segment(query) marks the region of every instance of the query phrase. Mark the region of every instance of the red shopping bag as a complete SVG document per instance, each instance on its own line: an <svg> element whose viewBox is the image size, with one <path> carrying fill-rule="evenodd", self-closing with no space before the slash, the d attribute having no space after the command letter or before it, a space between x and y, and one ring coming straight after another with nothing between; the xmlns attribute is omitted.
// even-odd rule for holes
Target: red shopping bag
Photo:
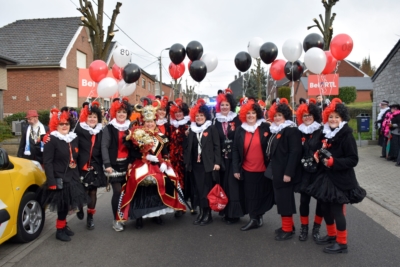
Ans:
<svg viewBox="0 0 400 267"><path fill-rule="evenodd" d="M224 191L220 185L218 184L216 184L207 196L207 197L209 201L209 205L211 209L218 212L224 209L226 206L228 202L228 199Z"/></svg>

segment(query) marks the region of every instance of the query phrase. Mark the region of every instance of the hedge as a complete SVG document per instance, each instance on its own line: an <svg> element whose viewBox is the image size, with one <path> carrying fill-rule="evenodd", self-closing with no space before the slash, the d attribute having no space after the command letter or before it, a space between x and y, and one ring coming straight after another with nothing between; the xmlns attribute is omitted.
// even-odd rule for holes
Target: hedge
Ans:
<svg viewBox="0 0 400 267"><path fill-rule="evenodd" d="M6 123L11 126L13 120L14 121L27 120L25 119L26 115L26 112L18 112L20 113L15 113L3 119ZM38 112L39 116L39 120L42 124L47 125L49 124L49 118L50 120L49 114L50 116L50 111L48 110L41 110L39 111Z"/></svg>
<svg viewBox="0 0 400 267"><path fill-rule="evenodd" d="M291 89L292 88L285 86L281 86L283 87L278 88L278 97L281 98L285 98L289 101L290 101Z"/></svg>

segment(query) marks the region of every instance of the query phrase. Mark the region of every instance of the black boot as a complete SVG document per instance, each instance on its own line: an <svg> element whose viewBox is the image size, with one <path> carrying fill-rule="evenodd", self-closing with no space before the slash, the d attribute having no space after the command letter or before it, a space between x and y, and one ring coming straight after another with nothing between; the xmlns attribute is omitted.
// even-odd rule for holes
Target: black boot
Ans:
<svg viewBox="0 0 400 267"><path fill-rule="evenodd" d="M306 241L308 238L308 225L304 225L302 224L301 226L299 238L300 241Z"/></svg>
<svg viewBox="0 0 400 267"><path fill-rule="evenodd" d="M250 221L244 226L239 229L242 231L247 231L253 229L255 229L259 227L258 224L258 219L250 219Z"/></svg>
<svg viewBox="0 0 400 267"><path fill-rule="evenodd" d="M275 230L275 235L277 235L281 233L283 231L282 228L279 228ZM292 232L294 235L295 233L295 228L293 225Z"/></svg>
<svg viewBox="0 0 400 267"><path fill-rule="evenodd" d="M203 208L200 207L200 211L198 216L197 217L195 221L193 221L194 226L195 225L199 225L202 220L204 216L204 212Z"/></svg>
<svg viewBox="0 0 400 267"><path fill-rule="evenodd" d="M258 227L264 226L263 225L263 219L262 215L257 216L258 218L257 217L258 221Z"/></svg>
<svg viewBox="0 0 400 267"><path fill-rule="evenodd" d="M142 229L143 227L143 219L144 218L140 217L136 219L136 227L135 225L136 229Z"/></svg>
<svg viewBox="0 0 400 267"><path fill-rule="evenodd" d="M152 218L153 222L159 225L162 225L163 223L163 221L161 217L159 215L158 217L154 217Z"/></svg>
<svg viewBox="0 0 400 267"><path fill-rule="evenodd" d="M347 244L340 244L336 242L333 243L333 244L323 249L325 250L322 250L326 253L332 254L347 253Z"/></svg>
<svg viewBox="0 0 400 267"><path fill-rule="evenodd" d="M200 223L201 227L202 226L209 224L213 222L211 211L211 210L208 206L207 208L203 208L203 217Z"/></svg>
<svg viewBox="0 0 400 267"><path fill-rule="evenodd" d="M56 239L66 242L71 241L71 238L65 233L64 228L62 229L57 229L56 235Z"/></svg>
<svg viewBox="0 0 400 267"><path fill-rule="evenodd" d="M314 240L315 241L320 238L320 233L319 233L321 225L316 223L314 223L312 231L312 235Z"/></svg>
<svg viewBox="0 0 400 267"><path fill-rule="evenodd" d="M235 218L225 217L225 223L228 225L235 224L239 222L240 218Z"/></svg>
<svg viewBox="0 0 400 267"><path fill-rule="evenodd" d="M286 232L282 230L275 236L275 240L280 241L282 241L287 240L292 238L294 234L293 231L287 232Z"/></svg>
<svg viewBox="0 0 400 267"><path fill-rule="evenodd" d="M76 215L79 220L83 220L84 218L84 213L83 209L80 209L76 214Z"/></svg>
<svg viewBox="0 0 400 267"><path fill-rule="evenodd" d="M316 240L315 242L320 245L325 245L330 244L336 241L336 236L329 236L327 235L325 236L321 238L321 237L317 239Z"/></svg>
<svg viewBox="0 0 400 267"><path fill-rule="evenodd" d="M87 217L87 229L89 230L93 230L95 226L94 224L93 215L94 214L89 214L88 212Z"/></svg>
<svg viewBox="0 0 400 267"><path fill-rule="evenodd" d="M68 225L67 225L63 228L65 233L69 236L74 236L74 232L70 229Z"/></svg>

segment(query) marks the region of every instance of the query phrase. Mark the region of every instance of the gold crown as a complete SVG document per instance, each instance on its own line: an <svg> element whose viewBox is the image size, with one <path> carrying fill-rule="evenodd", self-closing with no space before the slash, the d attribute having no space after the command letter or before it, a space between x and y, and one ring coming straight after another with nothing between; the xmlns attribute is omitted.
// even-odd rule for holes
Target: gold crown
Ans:
<svg viewBox="0 0 400 267"><path fill-rule="evenodd" d="M142 108L141 113L142 111L142 120L145 121L154 121L156 119L156 115L157 107L155 107L151 105L146 105L146 106Z"/></svg>

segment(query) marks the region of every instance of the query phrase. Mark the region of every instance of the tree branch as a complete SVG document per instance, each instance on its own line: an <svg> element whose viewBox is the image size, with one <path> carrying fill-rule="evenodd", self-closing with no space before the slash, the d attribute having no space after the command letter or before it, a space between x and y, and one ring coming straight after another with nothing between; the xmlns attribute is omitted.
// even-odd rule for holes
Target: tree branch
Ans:
<svg viewBox="0 0 400 267"><path fill-rule="evenodd" d="M313 20L316 24L316 25L319 29L321 31L322 35L324 35L324 31L320 25L317 19L315 17Z"/></svg>
<svg viewBox="0 0 400 267"><path fill-rule="evenodd" d="M319 14L320 19L322 23L323 28L325 28L325 23L321 14Z"/></svg>
<svg viewBox="0 0 400 267"><path fill-rule="evenodd" d="M117 17L120 12L120 8L122 5L122 3L121 2L117 2L115 9L114 8L110 23L108 27L107 33L107 37L105 42L103 51L102 55L102 59L106 57L106 54L110 46L112 40L114 36L114 30L115 22Z"/></svg>
<svg viewBox="0 0 400 267"><path fill-rule="evenodd" d="M333 27L333 22L336 16L336 12L335 14L334 12L330 20L330 27Z"/></svg>

